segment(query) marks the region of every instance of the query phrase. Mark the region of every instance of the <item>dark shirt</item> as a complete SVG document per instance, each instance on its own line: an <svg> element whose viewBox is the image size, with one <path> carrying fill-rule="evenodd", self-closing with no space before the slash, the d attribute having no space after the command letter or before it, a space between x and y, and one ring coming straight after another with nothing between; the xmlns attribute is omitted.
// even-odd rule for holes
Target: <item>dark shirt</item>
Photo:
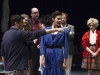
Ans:
<svg viewBox="0 0 100 75"><path fill-rule="evenodd" d="M1 46L1 56L4 56L5 58L5 69L6 71L10 71L20 69L24 69L28 68L28 62L27 64L28 58L28 50L26 42L30 40L32 40L41 36L41 35L45 35L46 33L47 32L43 30L37 31L31 31L29 32L25 31L12 27L3 35Z"/></svg>

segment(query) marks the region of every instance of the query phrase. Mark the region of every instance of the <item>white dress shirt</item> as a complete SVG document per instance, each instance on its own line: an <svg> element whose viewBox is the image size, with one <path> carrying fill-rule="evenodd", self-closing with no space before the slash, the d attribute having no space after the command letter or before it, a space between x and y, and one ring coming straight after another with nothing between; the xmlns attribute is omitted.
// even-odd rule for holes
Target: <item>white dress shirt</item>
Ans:
<svg viewBox="0 0 100 75"><path fill-rule="evenodd" d="M96 39L97 33L96 35L96 31L95 29L94 34L90 29L90 44L96 44Z"/></svg>

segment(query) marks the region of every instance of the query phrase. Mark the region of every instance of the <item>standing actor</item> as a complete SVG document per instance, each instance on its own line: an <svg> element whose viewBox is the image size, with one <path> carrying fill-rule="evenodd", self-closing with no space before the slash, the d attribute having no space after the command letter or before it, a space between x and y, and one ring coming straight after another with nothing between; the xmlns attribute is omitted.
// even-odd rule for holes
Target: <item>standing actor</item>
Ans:
<svg viewBox="0 0 100 75"><path fill-rule="evenodd" d="M32 47L32 63L33 67L32 65L33 69L32 72L33 70L33 75L38 75L39 71L38 73L39 64L40 50L39 49L40 43L39 39L41 38L37 38L34 40L33 41L35 45ZM41 30L42 30L42 25L39 20L39 10L36 8L32 8L31 11L31 17L33 17L29 20L30 26L31 24L32 31Z"/></svg>
<svg viewBox="0 0 100 75"><path fill-rule="evenodd" d="M99 21L95 18L90 18L87 20L87 24L89 28L89 31L85 32L85 33L82 38L82 45L84 49L83 53L82 68L83 68L88 70L88 74L86 75L93 75L93 71L96 71L96 75L100 75L100 31L97 30L97 28L99 24L98 25Z"/></svg>
<svg viewBox="0 0 100 75"><path fill-rule="evenodd" d="M69 38L70 36L69 41L69 54L67 60L67 68L65 70L67 75L70 75L71 73L72 60L74 52L74 46L73 41L75 33L74 30L74 26L67 23L68 17L69 16L65 13L62 13L62 27L68 27L68 28L70 32L69 33Z"/></svg>

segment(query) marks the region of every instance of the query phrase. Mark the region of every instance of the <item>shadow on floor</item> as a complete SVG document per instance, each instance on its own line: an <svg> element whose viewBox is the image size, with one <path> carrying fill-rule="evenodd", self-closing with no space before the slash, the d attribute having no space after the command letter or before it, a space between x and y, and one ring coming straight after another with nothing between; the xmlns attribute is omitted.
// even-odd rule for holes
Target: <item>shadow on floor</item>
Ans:
<svg viewBox="0 0 100 75"><path fill-rule="evenodd" d="M74 67L73 69L72 67L71 75L87 75L87 70L83 69L80 67ZM94 70L93 75L96 75Z"/></svg>

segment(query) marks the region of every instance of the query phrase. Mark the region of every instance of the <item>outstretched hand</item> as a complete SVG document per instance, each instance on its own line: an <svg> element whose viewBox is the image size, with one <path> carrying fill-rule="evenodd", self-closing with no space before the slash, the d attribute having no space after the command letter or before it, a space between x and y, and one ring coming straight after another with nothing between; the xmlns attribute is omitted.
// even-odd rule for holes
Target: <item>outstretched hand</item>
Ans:
<svg viewBox="0 0 100 75"><path fill-rule="evenodd" d="M65 27L61 28L56 28L58 31L63 33L64 31L64 29L68 29L68 27Z"/></svg>
<svg viewBox="0 0 100 75"><path fill-rule="evenodd" d="M56 28L57 30L58 31L63 33L64 32L64 28Z"/></svg>

